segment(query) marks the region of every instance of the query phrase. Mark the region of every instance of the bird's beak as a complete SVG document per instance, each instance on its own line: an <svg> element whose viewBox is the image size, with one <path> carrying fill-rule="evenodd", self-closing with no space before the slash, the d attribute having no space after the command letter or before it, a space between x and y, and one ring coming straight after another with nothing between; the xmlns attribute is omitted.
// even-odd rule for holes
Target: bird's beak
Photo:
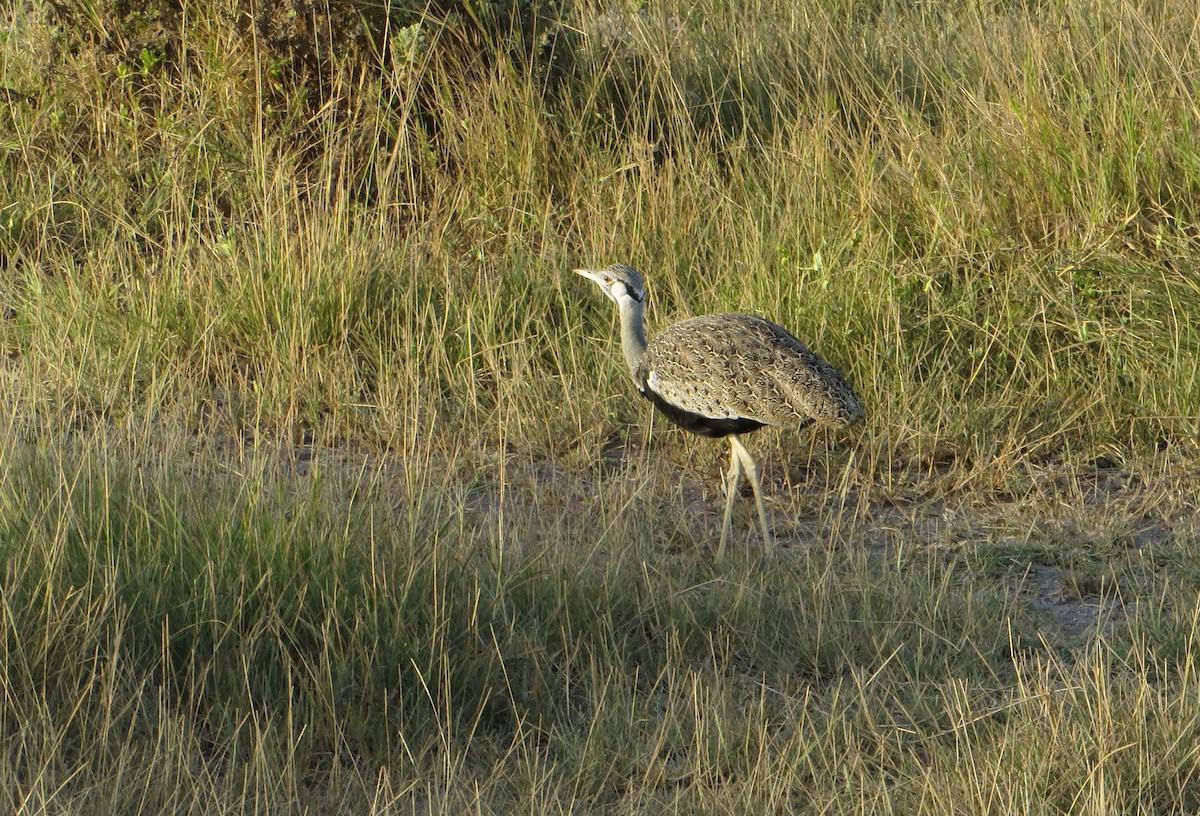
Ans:
<svg viewBox="0 0 1200 816"><path fill-rule="evenodd" d="M594 282L599 286L602 293L611 300L619 305L621 304L613 290L613 283L611 280L606 283L604 279L605 275L604 271L599 271L587 269L575 269L574 272Z"/></svg>
<svg viewBox="0 0 1200 816"><path fill-rule="evenodd" d="M601 273L590 269L575 269L574 272L579 275L592 281L598 285L603 293L611 299L615 300L609 286L603 281Z"/></svg>

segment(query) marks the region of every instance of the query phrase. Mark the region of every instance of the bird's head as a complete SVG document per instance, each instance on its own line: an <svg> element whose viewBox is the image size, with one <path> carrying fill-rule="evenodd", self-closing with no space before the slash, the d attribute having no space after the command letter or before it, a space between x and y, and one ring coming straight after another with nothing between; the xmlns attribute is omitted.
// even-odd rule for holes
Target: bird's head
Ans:
<svg viewBox="0 0 1200 816"><path fill-rule="evenodd" d="M615 264L598 270L584 269L573 270L578 274L595 282L607 296L620 306L624 300L629 299L641 304L645 299L645 287L641 275L632 267L622 264Z"/></svg>

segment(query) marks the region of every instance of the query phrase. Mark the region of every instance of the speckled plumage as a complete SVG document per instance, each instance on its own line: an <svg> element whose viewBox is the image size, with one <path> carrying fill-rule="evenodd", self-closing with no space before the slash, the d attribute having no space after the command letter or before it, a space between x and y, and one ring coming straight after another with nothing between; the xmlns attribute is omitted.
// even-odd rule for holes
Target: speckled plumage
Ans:
<svg viewBox="0 0 1200 816"><path fill-rule="evenodd" d="M670 326L651 339L635 376L635 384L670 418L687 429L710 437L747 432L763 425L804 424L814 421L826 426L847 426L862 417L862 406L849 384L834 367L780 326L759 317L743 314L715 314L688 319ZM671 408L696 417L673 417ZM699 419L714 420L718 423L704 423Z"/></svg>
<svg viewBox="0 0 1200 816"><path fill-rule="evenodd" d="M631 267L619 264L596 270L578 268L575 272L595 282L619 308L622 352L636 387L668 418L685 429L704 436L728 438L732 449L726 489L726 506L718 554L723 553L729 534L734 490L743 471L752 483L765 544L772 546L757 464L738 436L767 425L820 423L832 427L850 425L863 416L862 405L850 385L835 368L780 326L759 317L742 314L718 314L686 319L663 330L648 342L644 330L645 284L640 274Z"/></svg>

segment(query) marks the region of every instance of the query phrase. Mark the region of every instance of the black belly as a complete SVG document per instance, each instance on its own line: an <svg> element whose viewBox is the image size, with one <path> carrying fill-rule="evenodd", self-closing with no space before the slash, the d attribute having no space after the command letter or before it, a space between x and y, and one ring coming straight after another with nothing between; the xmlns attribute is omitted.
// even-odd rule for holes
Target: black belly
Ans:
<svg viewBox="0 0 1200 816"><path fill-rule="evenodd" d="M742 434L757 430L767 424L750 418L713 418L694 413L669 402L647 387L643 393L669 420L686 430L703 436L717 438L733 434Z"/></svg>

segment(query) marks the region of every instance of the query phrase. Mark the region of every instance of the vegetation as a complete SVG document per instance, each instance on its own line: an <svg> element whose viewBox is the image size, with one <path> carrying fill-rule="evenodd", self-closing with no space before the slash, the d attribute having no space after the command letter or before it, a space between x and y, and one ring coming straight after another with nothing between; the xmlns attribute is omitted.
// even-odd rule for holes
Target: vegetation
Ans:
<svg viewBox="0 0 1200 816"><path fill-rule="evenodd" d="M1196 433L1200 430L1200 198L1198 9L1180 0L934 4L797 2L402 4L55 0L6 4L0 59L0 807L17 814L626 812L1171 813L1200 809L1200 632ZM760 312L796 330L858 385L869 418L846 435L788 429L757 434L781 550L765 555L745 514L731 556L715 561L722 447L665 429L625 381L609 306L569 269L621 260L648 273L652 324L718 309Z"/></svg>

